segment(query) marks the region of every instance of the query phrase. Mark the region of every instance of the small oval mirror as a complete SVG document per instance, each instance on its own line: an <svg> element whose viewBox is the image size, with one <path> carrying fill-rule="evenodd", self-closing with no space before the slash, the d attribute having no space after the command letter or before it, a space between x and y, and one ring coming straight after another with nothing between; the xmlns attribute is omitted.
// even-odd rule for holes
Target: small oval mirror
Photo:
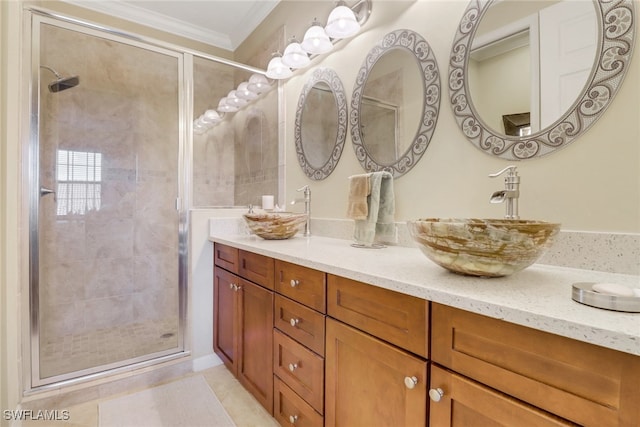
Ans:
<svg viewBox="0 0 640 427"><path fill-rule="evenodd" d="M437 63L429 45L419 34L409 30L396 30L386 35L381 42L372 49L366 57L357 77L352 97L351 130L354 149L359 162L366 171L387 171L398 177L408 172L421 158L428 146L436 126L440 102L440 80Z"/></svg>
<svg viewBox="0 0 640 427"><path fill-rule="evenodd" d="M320 68L315 70L311 77L302 90L297 107L295 125L295 142L298 161L304 172L310 179L321 180L330 175L335 168L341 156L345 141L347 124L347 112L346 95L342 83L337 75L333 70L326 68Z"/></svg>

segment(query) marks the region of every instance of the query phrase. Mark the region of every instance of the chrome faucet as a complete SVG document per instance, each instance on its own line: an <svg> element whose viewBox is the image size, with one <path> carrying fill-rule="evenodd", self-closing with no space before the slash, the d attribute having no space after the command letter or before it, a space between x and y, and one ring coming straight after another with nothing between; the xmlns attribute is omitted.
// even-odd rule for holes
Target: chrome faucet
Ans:
<svg viewBox="0 0 640 427"><path fill-rule="evenodd" d="M307 216L305 224L304 236L307 237L311 235L310 227L311 209L311 191L309 185L306 185L296 190L298 192L303 192L305 198L301 199L296 199L291 202L291 206L297 203L304 202L304 212Z"/></svg>
<svg viewBox="0 0 640 427"><path fill-rule="evenodd" d="M494 178L499 176L506 172L505 181L505 190L497 191L492 194L490 200L491 203L505 203L506 211L505 218L510 219L519 219L518 206L518 199L520 194L519 190L520 178L516 170L516 166L511 165L498 172L489 175L489 177Z"/></svg>

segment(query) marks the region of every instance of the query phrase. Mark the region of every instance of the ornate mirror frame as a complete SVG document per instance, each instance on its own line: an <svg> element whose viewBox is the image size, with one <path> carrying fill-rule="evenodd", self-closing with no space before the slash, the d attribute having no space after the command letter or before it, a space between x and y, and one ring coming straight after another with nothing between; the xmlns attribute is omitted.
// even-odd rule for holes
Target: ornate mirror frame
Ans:
<svg viewBox="0 0 640 427"><path fill-rule="evenodd" d="M430 142L437 123L439 113L441 88L438 67L434 54L429 44L420 34L408 29L399 29L385 35L382 41L371 49L359 71L355 82L351 104L350 122L353 147L357 158L364 169L369 172L378 171L388 171L396 178L406 174L422 157ZM389 165L378 164L366 149L360 125L361 110L363 91L370 72L376 63L384 54L393 49L405 49L414 56L423 75L423 109L418 129L407 151L395 162Z"/></svg>
<svg viewBox="0 0 640 427"><path fill-rule="evenodd" d="M634 9L632 0L611 1L607 0L594 0L598 25L598 49L592 71L583 90L574 104L557 121L540 131L527 136L513 137L497 133L488 127L479 116L471 100L467 70L472 41L481 19L494 0L472 0L467 7L462 18L454 39L450 60L449 81L450 98L455 118L464 135L478 148L487 154L511 160L522 160L546 155L566 146L589 129L602 115L619 89L630 64L634 41Z"/></svg>
<svg viewBox="0 0 640 427"><path fill-rule="evenodd" d="M310 178L314 180L322 180L328 177L334 170L341 156L345 142L347 130L347 108L346 93L340 78L334 70L327 68L317 68L313 73L303 88L297 106L295 125L295 145L298 161L305 174ZM336 141L330 156L324 164L319 168L312 166L304 153L302 137L302 119L304 107L308 96L313 87L320 82L326 83L333 93L336 102L337 112L337 122Z"/></svg>

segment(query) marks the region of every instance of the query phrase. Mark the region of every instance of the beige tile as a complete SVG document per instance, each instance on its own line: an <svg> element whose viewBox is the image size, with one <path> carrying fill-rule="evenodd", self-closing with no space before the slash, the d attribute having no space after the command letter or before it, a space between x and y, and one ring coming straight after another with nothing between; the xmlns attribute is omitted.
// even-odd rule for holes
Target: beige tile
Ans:
<svg viewBox="0 0 640 427"><path fill-rule="evenodd" d="M46 410L68 411L69 420L51 421L34 420L15 423L15 427L41 427L45 425L49 427L99 427L99 405L101 401L136 392L149 387L144 385L147 381L153 382L155 386L189 376L196 375L197 373L189 372L178 378L168 378L164 381L159 377L152 381L148 379L148 374L136 376L118 381L121 386L123 381L129 386L123 393L121 387L111 387L107 384L93 391L94 399L85 403L73 404L74 400L87 391L79 390L40 402L35 400L25 405L23 409ZM222 364L198 373L202 374L230 416L238 427L276 427L280 425L268 413L242 386Z"/></svg>

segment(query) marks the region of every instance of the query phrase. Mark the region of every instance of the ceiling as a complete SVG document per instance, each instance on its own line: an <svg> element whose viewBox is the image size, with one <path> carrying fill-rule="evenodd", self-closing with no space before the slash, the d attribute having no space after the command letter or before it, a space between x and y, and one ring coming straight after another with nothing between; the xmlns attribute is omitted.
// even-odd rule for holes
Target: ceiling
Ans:
<svg viewBox="0 0 640 427"><path fill-rule="evenodd" d="M65 0L76 5L118 17L184 37L202 42L224 49L234 51L274 8L280 0L146 0L139 1L125 0L109 0L105 1L87 0Z"/></svg>

